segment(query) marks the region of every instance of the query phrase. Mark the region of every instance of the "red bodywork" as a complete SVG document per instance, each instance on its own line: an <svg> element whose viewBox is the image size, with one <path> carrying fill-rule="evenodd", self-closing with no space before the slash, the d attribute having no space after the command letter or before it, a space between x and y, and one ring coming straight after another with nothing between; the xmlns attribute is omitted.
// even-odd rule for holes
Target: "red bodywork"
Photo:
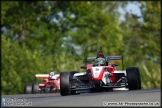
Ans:
<svg viewBox="0 0 162 108"><path fill-rule="evenodd" d="M113 64L114 63L110 63L106 66L100 66L101 69L100 72L99 76L97 77L98 78L94 77L94 73L95 74L92 68L93 67L98 67L91 64L87 64L86 69L87 75L90 71L92 74L92 76L93 80L98 81L102 80L102 78L105 70L106 71L107 71L111 73L109 76L112 76L110 77L112 82L115 82L114 72L116 69L115 65L114 67Z"/></svg>
<svg viewBox="0 0 162 108"><path fill-rule="evenodd" d="M105 66L97 66L94 64L95 65L91 64L87 64L86 69L87 75L90 71L91 72L93 80L96 81L101 81L103 77L105 71L107 71L112 74L109 75L112 82L115 82L114 72L116 69L114 65L112 64L114 63L108 63L107 61ZM96 57L96 59L99 58L105 58L104 54L100 49L100 53L99 51ZM94 68L98 70L94 70L93 67L97 67L96 68ZM97 74L97 77L94 75Z"/></svg>
<svg viewBox="0 0 162 108"><path fill-rule="evenodd" d="M42 88L47 87L45 86L57 87L55 88L60 89L60 76L58 76L56 80L51 80L49 76L38 76L40 75L36 76L36 78L44 78L42 83L39 84L39 87Z"/></svg>

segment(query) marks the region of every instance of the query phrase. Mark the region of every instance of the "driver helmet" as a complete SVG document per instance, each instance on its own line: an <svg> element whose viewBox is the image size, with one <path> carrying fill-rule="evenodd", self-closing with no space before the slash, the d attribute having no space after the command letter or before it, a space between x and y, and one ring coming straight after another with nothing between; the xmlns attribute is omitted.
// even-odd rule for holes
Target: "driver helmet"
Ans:
<svg viewBox="0 0 162 108"><path fill-rule="evenodd" d="M54 76L56 74L54 72L50 72L49 76Z"/></svg>
<svg viewBox="0 0 162 108"><path fill-rule="evenodd" d="M55 74L54 69L52 67L49 75L50 76L54 76Z"/></svg>
<svg viewBox="0 0 162 108"><path fill-rule="evenodd" d="M100 53L96 56L99 58L104 58L104 54L102 53Z"/></svg>
<svg viewBox="0 0 162 108"><path fill-rule="evenodd" d="M105 66L106 64L106 62L105 58L98 58L95 60L95 64L98 66Z"/></svg>

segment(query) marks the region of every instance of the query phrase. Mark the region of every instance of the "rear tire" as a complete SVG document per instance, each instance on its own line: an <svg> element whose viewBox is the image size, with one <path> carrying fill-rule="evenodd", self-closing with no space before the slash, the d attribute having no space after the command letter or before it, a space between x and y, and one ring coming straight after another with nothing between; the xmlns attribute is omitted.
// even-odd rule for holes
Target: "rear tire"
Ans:
<svg viewBox="0 0 162 108"><path fill-rule="evenodd" d="M32 85L32 93L34 94L39 93L39 84L36 82L35 81Z"/></svg>
<svg viewBox="0 0 162 108"><path fill-rule="evenodd" d="M126 69L127 78L128 86L129 90L136 90L141 89L141 85L140 74L139 69L136 67L130 67Z"/></svg>
<svg viewBox="0 0 162 108"><path fill-rule="evenodd" d="M70 94L69 83L70 83L69 79L70 77L70 73L68 72L61 72L60 75L60 92L61 96L71 95Z"/></svg>
<svg viewBox="0 0 162 108"><path fill-rule="evenodd" d="M31 94L32 92L32 84L25 84L24 89L24 94Z"/></svg>
<svg viewBox="0 0 162 108"><path fill-rule="evenodd" d="M139 68L136 67L137 75L139 85L139 89L141 89L141 80Z"/></svg>

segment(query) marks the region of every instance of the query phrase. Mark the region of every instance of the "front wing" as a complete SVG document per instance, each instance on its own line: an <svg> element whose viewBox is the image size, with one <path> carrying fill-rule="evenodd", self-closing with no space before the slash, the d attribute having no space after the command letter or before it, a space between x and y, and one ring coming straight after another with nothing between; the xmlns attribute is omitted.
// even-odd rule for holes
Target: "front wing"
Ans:
<svg viewBox="0 0 162 108"><path fill-rule="evenodd" d="M119 77L121 76L117 74L119 74L123 73L123 77L122 75L121 78L116 81L116 83L110 84L112 83L107 84L103 84L103 80L101 86L97 87L94 87L96 86L92 83L96 82L94 81L91 82L92 84L88 83L85 83L81 80L86 79L88 78L86 74L86 72L83 72L74 74L71 84L72 86L70 88L71 91L76 91L76 93L89 92L90 92L91 89L97 88L104 89L108 89L113 88L111 89L120 88L127 88L128 83L127 85L126 75L126 71L124 70L120 70L118 71L114 71L114 72L116 75L115 77L119 76L117 77Z"/></svg>

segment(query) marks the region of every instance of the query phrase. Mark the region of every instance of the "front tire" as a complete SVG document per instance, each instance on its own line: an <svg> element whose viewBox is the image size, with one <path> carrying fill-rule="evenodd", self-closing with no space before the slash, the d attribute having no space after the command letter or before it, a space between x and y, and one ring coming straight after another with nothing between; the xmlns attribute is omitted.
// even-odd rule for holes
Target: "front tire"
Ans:
<svg viewBox="0 0 162 108"><path fill-rule="evenodd" d="M61 72L60 75L60 92L61 96L63 96L70 95L70 91L69 87L70 81L69 82L70 74L69 72Z"/></svg>
<svg viewBox="0 0 162 108"><path fill-rule="evenodd" d="M136 90L141 89L141 85L140 74L139 69L136 67L130 67L126 69L127 78L128 86L129 90Z"/></svg>
<svg viewBox="0 0 162 108"><path fill-rule="evenodd" d="M24 94L31 94L32 92L32 84L25 84L24 89Z"/></svg>

